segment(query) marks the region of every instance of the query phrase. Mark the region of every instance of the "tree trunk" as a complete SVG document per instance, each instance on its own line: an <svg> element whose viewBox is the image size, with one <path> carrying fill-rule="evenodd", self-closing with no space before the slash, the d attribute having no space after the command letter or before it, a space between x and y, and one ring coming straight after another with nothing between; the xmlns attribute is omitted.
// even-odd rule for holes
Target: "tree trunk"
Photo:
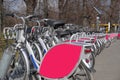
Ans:
<svg viewBox="0 0 120 80"><path fill-rule="evenodd" d="M48 18L48 1L46 0L44 0L44 17L47 18Z"/></svg>
<svg viewBox="0 0 120 80"><path fill-rule="evenodd" d="M25 2L27 6L27 16L29 14L33 14L34 12L34 11L36 4L36 0L25 0Z"/></svg>
<svg viewBox="0 0 120 80"><path fill-rule="evenodd" d="M3 5L2 2L3 4L2 0L0 0L0 32L2 32L2 20L3 22L2 14L3 12L2 9L3 11L2 6Z"/></svg>
<svg viewBox="0 0 120 80"><path fill-rule="evenodd" d="M64 0L61 0L58 2L59 4L58 3L59 7L59 19L62 19L63 13L63 8L62 8Z"/></svg>
<svg viewBox="0 0 120 80"><path fill-rule="evenodd" d="M86 11L87 13L87 9L86 6L87 8L87 4L86 0L83 0L83 26L86 27L87 25L87 17L86 19L87 14Z"/></svg>

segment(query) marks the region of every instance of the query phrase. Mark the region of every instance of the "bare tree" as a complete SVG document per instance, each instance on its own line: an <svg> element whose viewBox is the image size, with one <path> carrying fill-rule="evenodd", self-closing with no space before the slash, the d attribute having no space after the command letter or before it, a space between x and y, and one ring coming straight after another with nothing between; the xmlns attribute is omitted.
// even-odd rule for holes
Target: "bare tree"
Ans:
<svg viewBox="0 0 120 80"><path fill-rule="evenodd" d="M97 7L101 9L104 13L105 14L102 14L100 19L102 23L108 23L109 21L113 23L116 23L118 21L119 17L118 18L119 14L119 7L118 7L120 3L120 0L111 0L111 5L106 7L104 4L101 4L101 0L51 0L51 2L48 0L25 0L25 1L27 5L27 12L28 14L32 14L43 15L43 17L46 17L58 19L62 19L69 23L73 23L85 26L90 26L90 24L94 24L96 23L96 19L97 13L94 9L94 7ZM55 3L52 1L56 1ZM107 1L103 0L105 1L104 3ZM1 5L1 1L0 3ZM56 9L57 7L57 11ZM1 15L1 11L0 13ZM54 6L51 6L52 5Z"/></svg>

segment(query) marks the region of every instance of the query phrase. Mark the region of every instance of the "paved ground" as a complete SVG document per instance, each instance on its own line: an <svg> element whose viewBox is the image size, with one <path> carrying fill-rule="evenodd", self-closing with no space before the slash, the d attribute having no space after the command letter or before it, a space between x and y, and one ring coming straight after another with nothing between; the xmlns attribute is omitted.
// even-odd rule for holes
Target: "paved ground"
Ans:
<svg viewBox="0 0 120 80"><path fill-rule="evenodd" d="M103 51L100 55L96 57L96 64L95 65L96 73L94 73L94 79L97 80L120 80L120 39L119 41L113 42L111 46L108 48L107 48L104 50Z"/></svg>

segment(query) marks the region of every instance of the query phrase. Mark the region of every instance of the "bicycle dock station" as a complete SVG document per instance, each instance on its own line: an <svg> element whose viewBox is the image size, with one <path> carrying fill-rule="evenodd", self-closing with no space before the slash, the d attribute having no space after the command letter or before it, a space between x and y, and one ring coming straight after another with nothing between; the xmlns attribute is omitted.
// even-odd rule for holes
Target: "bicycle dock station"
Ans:
<svg viewBox="0 0 120 80"><path fill-rule="evenodd" d="M120 5L120 0L0 0L0 80L120 80L120 63L119 65L120 57L120 51L119 47L120 43Z"/></svg>

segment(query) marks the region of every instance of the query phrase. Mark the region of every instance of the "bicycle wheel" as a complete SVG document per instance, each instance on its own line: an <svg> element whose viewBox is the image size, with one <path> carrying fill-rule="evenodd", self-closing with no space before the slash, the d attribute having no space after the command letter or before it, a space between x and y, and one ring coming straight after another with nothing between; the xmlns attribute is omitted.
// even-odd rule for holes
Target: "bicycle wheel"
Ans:
<svg viewBox="0 0 120 80"><path fill-rule="evenodd" d="M82 64L80 64L76 71L72 76L70 79L71 80L94 80L93 77L92 73L90 73L90 71Z"/></svg>
<svg viewBox="0 0 120 80"><path fill-rule="evenodd" d="M29 67L29 62L26 54L27 54L24 48L23 50L22 48L20 49L18 48L15 52L15 54L13 58L10 62L11 62L7 71L5 78L2 80L29 80L29 72L30 74L29 70L30 72Z"/></svg>
<svg viewBox="0 0 120 80"><path fill-rule="evenodd" d="M105 48L109 48L111 44L111 42L112 41L108 40L105 45Z"/></svg>
<svg viewBox="0 0 120 80"><path fill-rule="evenodd" d="M32 48L36 58L38 61L41 61L43 56L42 53L42 52L38 44L34 42L33 44L32 42Z"/></svg>
<svg viewBox="0 0 120 80"><path fill-rule="evenodd" d="M95 57L100 54L101 50L101 46L99 42L97 42L96 46L97 50L97 54L96 52Z"/></svg>
<svg viewBox="0 0 120 80"><path fill-rule="evenodd" d="M96 57L99 50L98 45L97 47L97 43L95 43L94 45L93 43L92 50L93 54L94 52L95 57Z"/></svg>

